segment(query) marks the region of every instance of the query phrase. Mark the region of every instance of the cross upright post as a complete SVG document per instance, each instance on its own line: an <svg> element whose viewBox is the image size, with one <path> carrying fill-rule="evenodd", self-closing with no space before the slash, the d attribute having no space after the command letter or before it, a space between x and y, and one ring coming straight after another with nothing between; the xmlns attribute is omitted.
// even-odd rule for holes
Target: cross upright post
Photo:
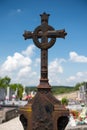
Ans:
<svg viewBox="0 0 87 130"><path fill-rule="evenodd" d="M66 38L64 37L68 34L64 31L66 30L54 30L54 28L52 26L48 25L48 22L49 14L44 13L40 15L41 17L41 25L37 27L34 31L35 32L25 31L25 33L23 35L25 39L29 39L32 38L36 46L41 49L41 74L40 83L38 87L39 88L48 88L50 91L51 85L50 87L48 80L49 82L48 77L48 49L52 47L54 44L56 40L56 38Z"/></svg>

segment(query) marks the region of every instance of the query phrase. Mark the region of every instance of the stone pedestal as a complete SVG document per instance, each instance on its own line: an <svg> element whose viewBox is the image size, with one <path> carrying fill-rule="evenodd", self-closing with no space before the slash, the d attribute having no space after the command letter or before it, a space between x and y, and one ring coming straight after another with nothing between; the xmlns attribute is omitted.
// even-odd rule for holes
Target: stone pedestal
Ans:
<svg viewBox="0 0 87 130"><path fill-rule="evenodd" d="M41 90L40 89L32 100L28 102L28 104L23 107L22 106L19 110L20 116L20 121L21 121L24 128L24 130L64 130L68 122L69 113L68 109L66 109L62 104L61 106L61 102L54 97L51 92L44 89L43 91Z"/></svg>

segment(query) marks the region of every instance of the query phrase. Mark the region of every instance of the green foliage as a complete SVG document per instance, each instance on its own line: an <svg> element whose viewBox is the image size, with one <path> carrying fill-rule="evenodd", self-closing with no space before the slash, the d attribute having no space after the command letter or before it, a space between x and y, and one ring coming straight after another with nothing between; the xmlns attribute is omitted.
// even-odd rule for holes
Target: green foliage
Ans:
<svg viewBox="0 0 87 130"><path fill-rule="evenodd" d="M22 98L23 88L22 84L16 84L17 92L17 98L21 99Z"/></svg>
<svg viewBox="0 0 87 130"><path fill-rule="evenodd" d="M22 84L10 84L10 88L14 90L15 92L17 89L17 98L21 99L22 98L23 88Z"/></svg>
<svg viewBox="0 0 87 130"><path fill-rule="evenodd" d="M10 88L14 90L15 92L17 88L17 84L10 84Z"/></svg>
<svg viewBox="0 0 87 130"><path fill-rule="evenodd" d="M18 93L17 94L17 98L22 98L23 88L22 84L10 84L11 79L7 76L6 76L3 78L0 77L0 88L7 88L8 86L15 91L16 91L16 88Z"/></svg>
<svg viewBox="0 0 87 130"><path fill-rule="evenodd" d="M11 79L7 76L6 76L3 78L0 77L0 88L7 88L8 86L15 91L16 91L17 88L18 91L17 96L18 98L22 98L23 88L22 84L17 84L19 83L15 84L10 84ZM79 90L79 86L80 88L83 84L84 86L86 82L80 82L82 83L78 83L74 86L73 87L69 86L52 86L51 90L54 96L55 95L60 94L67 93ZM32 91L37 91L37 87L36 86L34 87L35 86L28 87L28 85L25 89L25 90L27 93L28 94Z"/></svg>
<svg viewBox="0 0 87 130"><path fill-rule="evenodd" d="M71 87L67 86L69 87L65 86L52 86L51 90L54 96L55 95L64 93L68 93L74 91L74 87ZM33 91L37 91L37 87L32 86L34 87L28 87L28 85L25 89L25 90L27 93L28 95L29 93L29 92Z"/></svg>
<svg viewBox="0 0 87 130"><path fill-rule="evenodd" d="M80 90L78 89L83 85L85 85L85 82L80 82L82 83L78 83L76 84L74 89L76 90Z"/></svg>
<svg viewBox="0 0 87 130"><path fill-rule="evenodd" d="M7 76L6 76L3 78L0 77L0 88L7 88L9 86L11 79Z"/></svg>
<svg viewBox="0 0 87 130"><path fill-rule="evenodd" d="M61 86L53 86L52 89L52 93L55 95L59 94L68 93L74 91L74 87Z"/></svg>
<svg viewBox="0 0 87 130"><path fill-rule="evenodd" d="M64 105L68 105L68 100L65 96L63 99L62 97L61 103Z"/></svg>

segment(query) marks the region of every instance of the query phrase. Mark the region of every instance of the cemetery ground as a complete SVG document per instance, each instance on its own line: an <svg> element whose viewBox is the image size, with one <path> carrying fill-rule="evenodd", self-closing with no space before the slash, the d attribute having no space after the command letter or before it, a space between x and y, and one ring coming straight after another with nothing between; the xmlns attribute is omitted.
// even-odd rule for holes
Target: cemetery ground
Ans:
<svg viewBox="0 0 87 130"><path fill-rule="evenodd" d="M82 104L80 104L82 103L78 101L78 91L74 91L76 92L72 92L64 94L55 95L56 98L60 100L65 97L69 99L72 99L69 105L67 106L63 106L69 108L70 113L70 117L69 122L65 130L86 130L87 128L87 109L86 105ZM4 123L0 124L0 130L10 130L8 129L12 130L16 130L14 129L18 130L21 129L19 130L23 130L23 127L19 119L19 116L15 118L8 121Z"/></svg>
<svg viewBox="0 0 87 130"><path fill-rule="evenodd" d="M70 113L69 122L66 128L66 129L73 130L86 130L87 128L87 102L82 101L84 100L79 99L79 95L78 97L79 91L77 91L73 92L64 94L60 94L54 97L57 97L55 98L62 100L65 96L68 100L69 98L69 104L66 106L64 107L68 108Z"/></svg>
<svg viewBox="0 0 87 130"><path fill-rule="evenodd" d="M70 116L69 120L70 120L66 128L66 130L77 130L78 127L78 130L85 130L87 129L87 110L86 105L85 107L83 103L82 105L83 101L82 103L80 99L79 101L79 96L81 93L81 95L85 93L83 92L81 92L80 94L80 90L76 90L78 91L74 90L73 92L73 88L66 87L66 88L64 87L60 88L62 87L57 88L59 87L52 87L52 91L53 95L55 95L56 98L60 100L63 100L61 99L65 98L69 100L69 104L67 106L63 106L68 108L70 112ZM14 129L18 130L21 129L19 130L23 130L23 127L19 119L19 115L18 117L12 119L6 122L0 124L0 130L6 130L10 129L11 130L16 130ZM22 101L20 100L18 104L18 101L15 101L15 95L13 98L13 101L7 101L5 102L10 104L11 102L13 103L14 101L14 105L18 105L16 104L23 105L24 105L28 102L26 101ZM29 87L29 92L31 91L32 93L32 89L34 90L34 88L31 87L30 89ZM27 87L26 92L28 92L28 88ZM32 97L28 95L28 98L30 98ZM84 129L79 129L82 127ZM36 87L35 90L36 92ZM82 96L81 98L83 98ZM23 93L24 95L24 92ZM60 94L61 93L63 94ZM86 129L85 128L86 126Z"/></svg>

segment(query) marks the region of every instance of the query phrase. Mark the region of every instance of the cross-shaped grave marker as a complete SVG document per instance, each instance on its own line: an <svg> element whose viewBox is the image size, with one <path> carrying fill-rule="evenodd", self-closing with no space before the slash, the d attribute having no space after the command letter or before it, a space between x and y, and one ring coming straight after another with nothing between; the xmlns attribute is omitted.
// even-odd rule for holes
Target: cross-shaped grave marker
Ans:
<svg viewBox="0 0 87 130"><path fill-rule="evenodd" d="M41 17L41 25L37 27L34 31L34 32L29 31L25 31L25 33L23 35L26 41L26 39L33 39L33 41L37 47L41 49L41 71L40 86L39 84L38 88L50 88L50 86L48 82L48 49L52 47L56 41L56 38L65 38L65 37L67 34L64 29L62 30L54 30L54 28L52 26L48 25L48 22L49 14L44 13L40 15Z"/></svg>

